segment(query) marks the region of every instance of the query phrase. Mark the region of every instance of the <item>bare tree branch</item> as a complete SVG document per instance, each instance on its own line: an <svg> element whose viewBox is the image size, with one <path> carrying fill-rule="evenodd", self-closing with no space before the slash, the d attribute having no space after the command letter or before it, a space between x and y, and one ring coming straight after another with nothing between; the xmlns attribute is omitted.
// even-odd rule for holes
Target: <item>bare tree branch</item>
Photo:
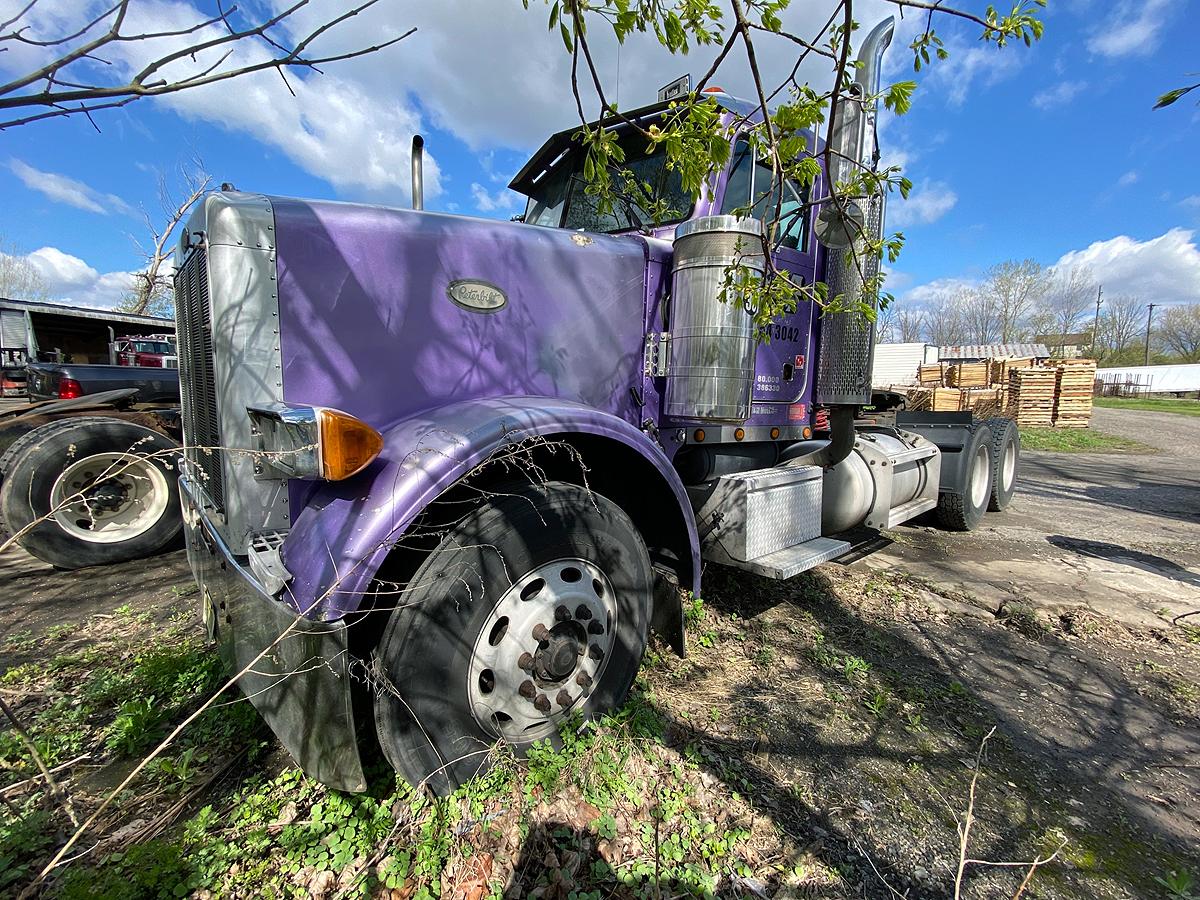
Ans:
<svg viewBox="0 0 1200 900"><path fill-rule="evenodd" d="M299 0L271 17L239 25L233 21L238 12L236 5L180 29L127 33L124 29L134 0L121 0L72 33L59 37L35 37L28 35L30 24L8 31L34 7L32 2L0 28L0 44L6 42L38 48L59 48L60 52L46 63L0 86L0 110L38 110L0 121L0 130L51 118L118 108L143 97L162 96L267 70L299 68L320 72L319 66L362 56L390 47L416 32L415 27L370 46L324 55L308 55L313 43L327 33L377 4L380 0L368 0L314 26L298 41L283 40L279 35L311 0ZM104 49L166 38L196 38L185 45L151 59L130 77L101 81L94 66L84 67L80 64L100 62L114 70L119 69L96 54ZM216 50L218 58L189 74L163 76L163 69ZM240 47L267 46L271 54L257 61L231 61ZM203 38L202 31L223 26L218 36ZM101 25L108 23L107 30L88 38Z"/></svg>

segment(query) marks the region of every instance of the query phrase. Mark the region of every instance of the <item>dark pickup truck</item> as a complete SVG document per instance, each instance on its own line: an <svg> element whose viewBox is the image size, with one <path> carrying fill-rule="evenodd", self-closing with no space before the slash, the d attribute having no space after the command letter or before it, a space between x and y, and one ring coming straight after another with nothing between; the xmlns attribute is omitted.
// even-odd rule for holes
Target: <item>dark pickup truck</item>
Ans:
<svg viewBox="0 0 1200 900"><path fill-rule="evenodd" d="M151 403L179 400L179 384L178 369L140 366L135 367L92 364L50 363L31 363L28 367L28 394L31 401L75 398L125 388L137 388L136 402Z"/></svg>

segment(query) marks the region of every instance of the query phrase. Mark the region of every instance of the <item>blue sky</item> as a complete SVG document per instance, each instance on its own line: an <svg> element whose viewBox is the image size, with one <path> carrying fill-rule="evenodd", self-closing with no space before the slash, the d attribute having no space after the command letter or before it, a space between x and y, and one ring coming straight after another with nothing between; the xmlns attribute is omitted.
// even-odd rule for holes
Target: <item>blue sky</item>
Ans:
<svg viewBox="0 0 1200 900"><path fill-rule="evenodd" d="M329 67L326 76L293 76L294 99L273 74L96 115L100 133L79 116L23 126L0 133L0 231L6 252L28 254L58 297L101 306L119 298L127 272L139 265L133 239L144 234L141 209L157 212L156 175L199 155L216 181L267 193L407 204L407 149L413 130L425 134L430 155L428 208L506 218L524 206L503 185L547 134L574 121L566 58L557 35L546 34L544 8L522 11L520 0L445 0L440 4L389 3L332 36L332 48L362 45L416 23L419 32L378 55ZM903 302L919 303L940 287L976 279L989 265L1010 258L1089 265L1108 293L1134 293L1159 303L1200 299L1200 108L1189 98L1166 110L1151 111L1155 97L1199 69L1200 2L1050 2L1042 43L998 52L973 40L974 30L944 24L951 59L923 75L912 113L883 127L887 158L904 163L916 187L908 203L891 205L890 225L905 232L909 241L890 283ZM672 59L648 40L633 40L620 51L620 93L625 107L652 101L657 86L688 70L700 74L712 53ZM186 0L140 0L139 14L152 24L195 16ZM890 79L913 77L906 44L917 24L908 17L889 56ZM748 90L743 61L726 62L717 79L734 93ZM760 49L768 71L790 66L790 45L775 44ZM798 31L828 14L817 3L787 13ZM599 65L615 79L618 61L615 47L597 37ZM856 6L865 25L879 18L883 0L865 0ZM58 0L59 11L79 8L79 0ZM328 0L313 15L338 6ZM0 17L14 3L0 0ZM8 58L9 70L27 60Z"/></svg>

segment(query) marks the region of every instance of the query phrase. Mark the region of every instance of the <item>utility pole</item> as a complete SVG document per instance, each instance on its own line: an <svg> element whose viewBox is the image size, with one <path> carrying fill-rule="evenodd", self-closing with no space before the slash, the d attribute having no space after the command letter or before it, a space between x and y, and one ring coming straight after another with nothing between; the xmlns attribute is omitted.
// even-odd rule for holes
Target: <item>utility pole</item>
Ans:
<svg viewBox="0 0 1200 900"><path fill-rule="evenodd" d="M1145 337L1144 365L1149 365L1150 341L1151 327L1153 311L1157 304L1152 303L1148 305L1148 316Z"/></svg>
<svg viewBox="0 0 1200 900"><path fill-rule="evenodd" d="M1092 349L1091 355L1094 360L1098 357L1096 352L1098 340L1098 333L1100 325L1100 314L1102 290L1102 286L1098 284L1096 302L1096 309L1093 324Z"/></svg>

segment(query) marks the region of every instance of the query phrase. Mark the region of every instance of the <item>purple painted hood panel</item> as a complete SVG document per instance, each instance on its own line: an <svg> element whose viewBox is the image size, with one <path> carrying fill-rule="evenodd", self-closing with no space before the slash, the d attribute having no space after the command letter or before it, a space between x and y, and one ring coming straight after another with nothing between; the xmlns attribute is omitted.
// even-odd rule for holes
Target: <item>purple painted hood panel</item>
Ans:
<svg viewBox="0 0 1200 900"><path fill-rule="evenodd" d="M514 397L456 403L412 417L385 431L385 448L379 459L359 475L344 482L319 484L296 520L282 550L284 563L293 575L283 599L311 619L333 620L356 608L379 565L423 507L496 450L529 437L559 433L599 435L635 448L656 467L674 494L692 551L693 590L699 590L700 561L695 521L684 489L664 453L637 429L615 417L576 403L535 397Z"/></svg>
<svg viewBox="0 0 1200 900"><path fill-rule="evenodd" d="M284 400L337 407L381 429L418 411L465 399L523 395L578 401L636 423L639 419L629 389L640 388L648 245L642 237L593 235L466 217L327 202L272 198L277 238ZM447 296L450 283L461 280L485 282L502 289L508 301L494 313L463 309Z"/></svg>

